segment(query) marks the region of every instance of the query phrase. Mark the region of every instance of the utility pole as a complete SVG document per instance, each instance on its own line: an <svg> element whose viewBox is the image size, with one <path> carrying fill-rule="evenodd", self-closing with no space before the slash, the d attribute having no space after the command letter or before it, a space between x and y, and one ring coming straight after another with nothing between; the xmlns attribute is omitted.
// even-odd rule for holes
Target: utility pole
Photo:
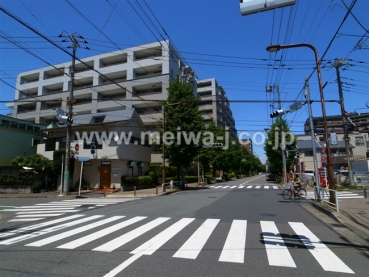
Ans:
<svg viewBox="0 0 369 277"><path fill-rule="evenodd" d="M341 112L343 121L343 125L344 137L346 153L348 165L350 185L354 185L353 173L352 168L350 149L349 142L349 138L347 124L347 115L345 111L344 104L344 99L343 95L341 79L340 74L339 67L343 66L347 64L347 61L344 59L336 59L332 66L333 67L335 67L336 71L338 87L339 94L340 100L339 102L341 107Z"/></svg>
<svg viewBox="0 0 369 277"><path fill-rule="evenodd" d="M310 92L309 83L309 78L305 76L305 97L307 98L308 110L309 114L310 132L312 144L313 157L314 169L314 177L315 185L314 190L317 195L321 194L320 193L320 180L318 172L318 168L316 151L315 142L315 135L313 123L313 118L311 104Z"/></svg>
<svg viewBox="0 0 369 277"><path fill-rule="evenodd" d="M59 37L65 37L71 40L65 39L61 42L72 42L72 46L68 46L67 48L72 48L72 64L70 70L69 98L67 98L68 112L69 123L67 123L66 145L64 177L63 188L63 195L69 195L70 180L71 182L70 173L70 168L71 146L72 125L73 119L72 121L73 115L73 103L75 102L73 97L74 91L74 85L75 65L76 51L77 47L80 48L77 38L83 39L83 37L79 35L74 35L70 34L66 35L61 34ZM86 41L82 41L83 43L87 43ZM88 49L88 46L83 48Z"/></svg>
<svg viewBox="0 0 369 277"><path fill-rule="evenodd" d="M280 125L280 135L281 141L280 145L282 156L282 172L283 184L286 184L287 178L286 179L287 173L286 166L285 147L286 149L285 139L283 129L283 124L282 113L279 117ZM280 94L279 85L277 85L276 88L277 88L278 98L278 109L280 110L282 109L281 104Z"/></svg>

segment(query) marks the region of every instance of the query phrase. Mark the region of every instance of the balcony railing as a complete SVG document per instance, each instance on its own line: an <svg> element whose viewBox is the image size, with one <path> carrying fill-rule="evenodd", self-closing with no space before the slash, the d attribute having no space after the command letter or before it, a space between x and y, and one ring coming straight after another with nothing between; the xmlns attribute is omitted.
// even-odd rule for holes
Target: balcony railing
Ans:
<svg viewBox="0 0 369 277"><path fill-rule="evenodd" d="M141 60L152 58L162 58L162 54L152 54L154 55L149 55L141 57L135 57L135 59L136 61Z"/></svg>
<svg viewBox="0 0 369 277"><path fill-rule="evenodd" d="M127 78L125 77L121 78L120 78L108 80L102 80L102 83L100 84L104 85L116 83L121 82L127 81Z"/></svg>
<svg viewBox="0 0 369 277"><path fill-rule="evenodd" d="M109 63L102 63L100 67L101 68L112 66L116 65L123 64L127 63L127 60L123 61L121 61Z"/></svg>
<svg viewBox="0 0 369 277"><path fill-rule="evenodd" d="M64 92L63 91L62 89L57 89L55 90L48 90L44 92L44 95L50 95L60 93Z"/></svg>
<svg viewBox="0 0 369 277"><path fill-rule="evenodd" d="M126 94L121 94L117 95L103 96L101 97L103 98L98 99L98 102L109 101L115 100L119 100L126 99Z"/></svg>
<svg viewBox="0 0 369 277"><path fill-rule="evenodd" d="M85 84L87 85L75 86L74 85L74 90L79 90L87 88L93 87L93 84Z"/></svg>
<svg viewBox="0 0 369 277"><path fill-rule="evenodd" d="M161 87L160 89L147 90L141 91L137 91L132 93L133 96L138 96L147 95L154 94L158 94L162 92L162 91Z"/></svg>
<svg viewBox="0 0 369 277"><path fill-rule="evenodd" d="M30 107L32 108L25 109L21 109L17 111L18 114L32 112L36 111L36 107Z"/></svg>
<svg viewBox="0 0 369 277"><path fill-rule="evenodd" d="M134 79L139 79L152 77L162 75L162 72L153 72L153 73L137 74L135 75Z"/></svg>

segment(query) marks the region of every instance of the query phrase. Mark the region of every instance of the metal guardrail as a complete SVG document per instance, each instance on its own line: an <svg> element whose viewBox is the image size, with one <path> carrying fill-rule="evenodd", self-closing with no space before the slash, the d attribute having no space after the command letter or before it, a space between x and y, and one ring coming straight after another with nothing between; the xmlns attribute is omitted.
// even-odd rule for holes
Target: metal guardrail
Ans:
<svg viewBox="0 0 369 277"><path fill-rule="evenodd" d="M332 205L336 207L337 212L339 212L339 206L338 199L337 190L333 190L325 187L320 187L314 186L315 199L321 200L323 203L327 203ZM335 196L335 203L333 203L329 201L330 196L330 192L334 192ZM326 200L327 198L328 200Z"/></svg>
<svg viewBox="0 0 369 277"><path fill-rule="evenodd" d="M168 185L171 193L172 189L178 186L181 186L182 185L182 181L175 181L171 180L170 182L164 183L162 185L162 193L166 192L166 188ZM187 184L187 182L185 179L184 184Z"/></svg>

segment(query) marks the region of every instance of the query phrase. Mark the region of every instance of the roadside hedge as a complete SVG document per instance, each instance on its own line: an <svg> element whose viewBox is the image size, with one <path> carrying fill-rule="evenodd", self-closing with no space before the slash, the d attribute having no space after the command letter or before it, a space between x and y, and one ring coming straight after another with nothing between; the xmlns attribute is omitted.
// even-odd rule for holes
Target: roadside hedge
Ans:
<svg viewBox="0 0 369 277"><path fill-rule="evenodd" d="M19 174L15 175L0 175L0 184L3 185L15 186L18 185L27 185L29 186L33 184L33 173L23 172L21 171Z"/></svg>

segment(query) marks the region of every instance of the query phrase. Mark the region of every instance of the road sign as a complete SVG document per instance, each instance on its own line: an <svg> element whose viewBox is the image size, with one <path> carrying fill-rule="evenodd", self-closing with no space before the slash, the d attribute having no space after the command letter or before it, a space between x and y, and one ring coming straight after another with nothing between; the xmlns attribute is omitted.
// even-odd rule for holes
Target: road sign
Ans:
<svg viewBox="0 0 369 277"><path fill-rule="evenodd" d="M79 149L79 144L75 144L75 149L78 153Z"/></svg>
<svg viewBox="0 0 369 277"><path fill-rule="evenodd" d="M91 159L88 157L79 157L81 156L77 157L77 160L81 162L85 162Z"/></svg>
<svg viewBox="0 0 369 277"><path fill-rule="evenodd" d="M325 148L321 148L320 151L321 154L325 154L326 153L326 149Z"/></svg>

